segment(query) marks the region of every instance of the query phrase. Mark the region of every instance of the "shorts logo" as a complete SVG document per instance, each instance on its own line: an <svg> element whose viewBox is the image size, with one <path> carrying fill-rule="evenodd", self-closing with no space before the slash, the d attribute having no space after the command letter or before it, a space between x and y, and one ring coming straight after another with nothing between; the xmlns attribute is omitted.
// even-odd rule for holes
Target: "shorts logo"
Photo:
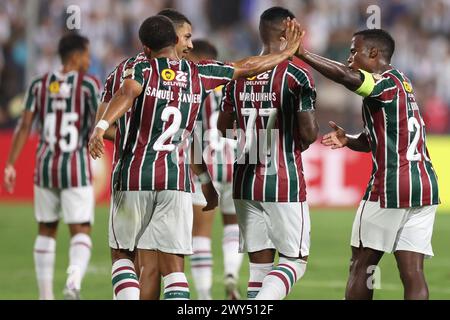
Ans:
<svg viewBox="0 0 450 320"><path fill-rule="evenodd" d="M176 75L174 71L170 69L163 69L161 73L161 77L166 81L170 81L174 80Z"/></svg>
<svg viewBox="0 0 450 320"><path fill-rule="evenodd" d="M59 93L60 89L60 85L58 81L54 81L50 83L49 88L50 93L55 94Z"/></svg>
<svg viewBox="0 0 450 320"><path fill-rule="evenodd" d="M412 93L413 89L412 91L412 87L407 81L403 81L403 84L405 89L408 93Z"/></svg>

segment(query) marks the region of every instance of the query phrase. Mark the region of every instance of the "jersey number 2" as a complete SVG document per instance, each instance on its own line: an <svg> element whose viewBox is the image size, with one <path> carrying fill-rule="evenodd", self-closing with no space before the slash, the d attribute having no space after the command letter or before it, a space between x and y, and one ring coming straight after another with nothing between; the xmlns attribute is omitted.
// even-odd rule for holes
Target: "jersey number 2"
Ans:
<svg viewBox="0 0 450 320"><path fill-rule="evenodd" d="M406 157L408 161L422 161L422 155L417 149L417 145L418 145L423 128L424 124L422 119L421 118L422 125L422 127L419 122L415 117L411 117L408 121L408 131L415 134L412 141L407 150L407 154ZM430 161L426 154L425 155L425 151L423 155L426 161Z"/></svg>
<svg viewBox="0 0 450 320"><path fill-rule="evenodd" d="M173 137L177 133L180 128L182 117L180 110L174 107L166 107L163 111L161 117L161 121L165 122L169 121L169 117L173 114L173 119L172 123L167 130L163 132L154 144L152 148L156 151L167 151L172 152L175 148L175 144L165 144L165 142Z"/></svg>

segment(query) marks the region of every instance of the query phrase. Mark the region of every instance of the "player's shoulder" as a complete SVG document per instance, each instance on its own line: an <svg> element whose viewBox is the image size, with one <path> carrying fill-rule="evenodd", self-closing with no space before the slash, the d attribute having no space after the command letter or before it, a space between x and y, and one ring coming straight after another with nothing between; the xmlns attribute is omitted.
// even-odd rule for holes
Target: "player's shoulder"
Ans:
<svg viewBox="0 0 450 320"><path fill-rule="evenodd" d="M311 70L309 70L307 66L298 61L294 60L290 61L288 59L286 67L288 73L293 76L300 80L304 80L308 81L311 85L314 85L314 78L313 78Z"/></svg>
<svg viewBox="0 0 450 320"><path fill-rule="evenodd" d="M91 74L85 73L79 73L79 75L82 79L82 85L85 86L92 86L97 90L99 90L101 85L100 82L99 78Z"/></svg>

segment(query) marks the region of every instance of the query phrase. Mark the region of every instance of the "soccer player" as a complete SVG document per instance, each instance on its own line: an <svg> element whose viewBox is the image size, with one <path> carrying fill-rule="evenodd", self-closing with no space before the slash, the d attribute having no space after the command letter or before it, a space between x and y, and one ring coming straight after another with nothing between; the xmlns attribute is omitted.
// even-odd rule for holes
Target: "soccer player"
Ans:
<svg viewBox="0 0 450 320"><path fill-rule="evenodd" d="M140 299L145 299L155 300L160 298L160 277L157 264L157 256L156 252L150 253L146 256L146 260L139 263L139 258L134 251L129 253L131 257L134 257L135 265L135 269L138 277L142 276L150 280L143 283L149 286L147 287L140 286ZM178 57L185 58L187 54L193 47L192 40L192 25L189 19L184 15L173 9L164 9L157 14L168 17L173 22L178 39L175 49ZM126 66L131 63L136 59L146 58L143 51L137 55L124 60L108 76L104 86L104 90L101 99L101 103L96 116L96 123L100 120L108 104L115 92L117 92L122 82L122 76ZM115 124L111 126L105 136L106 139L114 141L113 169L117 165L123 151L128 126L130 110L125 115L118 120ZM114 192L112 192L111 204L113 204L114 198ZM113 205L110 206L112 211Z"/></svg>
<svg viewBox="0 0 450 320"><path fill-rule="evenodd" d="M155 16L144 21L138 33L147 58L136 60L126 67L122 86L114 95L90 139L90 153L94 158L101 157L104 151L103 136L108 127L123 115L133 106L129 131L123 154L114 174L114 186L121 196L116 198L109 239L113 260L113 277L120 275L116 284L120 287L117 298L124 289L138 287L133 263L123 250L132 250L137 247L141 258L151 251L157 251L159 270L163 277L165 299L189 299L189 288L184 272L184 255L192 253L192 222L193 218L190 173L187 161L186 142L191 135L203 101L207 94L216 87L238 77L254 75L270 68L291 56L296 51L300 38L300 31L297 22L288 22L288 42L285 50L278 54L247 58L229 65L212 61L208 61L197 64L178 58L175 49L177 38L173 25L167 17ZM207 201L206 212L217 205L217 195L212 184L203 183L202 190ZM209 176L206 170L196 174L207 180Z"/></svg>
<svg viewBox="0 0 450 320"><path fill-rule="evenodd" d="M423 271L424 258L433 256L431 242L435 213L439 202L437 177L432 165L426 145L425 125L419 110L410 80L402 73L390 64L395 47L394 39L385 31L380 29L357 31L353 36L347 66L311 53L301 45L298 52L299 57L323 75L353 91L364 98L362 112L365 130L357 136L347 135L343 129L330 122L333 131L323 137L322 143L334 149L347 147L355 151L372 153L373 165L372 175L354 220L351 241L352 254L349 277L345 295L346 299L373 299L373 290L367 283L373 267L377 265L385 252L394 253L404 288L404 299L428 299L428 290Z"/></svg>
<svg viewBox="0 0 450 320"><path fill-rule="evenodd" d="M214 185L220 196L220 210L222 214L224 228L223 232L222 245L224 260L224 279L227 299L234 300L239 299L240 295L237 287L239 272L242 263L243 255L238 252L239 242L239 229L232 196L232 165L235 155L235 144L233 140L222 138L217 129L217 122L222 94L221 86L210 93L203 104L201 112L203 140L204 154L208 167L209 173L214 181ZM212 300L211 294L213 262L211 247L211 236L214 219L214 211L204 213L202 209L207 203L201 192L200 183L197 178L195 182L195 192L192 199L194 215L193 230L193 249L194 253L190 258L192 274L199 300ZM205 60L216 60L218 54L216 48L206 40L194 40L193 49L188 55L188 59L196 63Z"/></svg>
<svg viewBox="0 0 450 320"><path fill-rule="evenodd" d="M86 74L90 63L89 43L88 39L77 34L68 34L60 39L58 49L63 66L61 70L44 74L31 83L25 101L25 108L13 138L12 144L4 174L4 181L7 191L13 192L16 176L14 165L26 142L32 127L33 120L37 121L40 127L40 139L36 154L36 166L34 180L34 202L35 218L40 226L34 247L34 259L40 299L54 299L53 282L57 225L61 216L69 226L71 237L69 256L68 276L64 292L65 299L79 299L81 283L90 259L92 245L90 235L94 209L94 195L91 183L92 176L87 147L88 135L93 127L98 104L99 86L97 79Z"/></svg>
<svg viewBox="0 0 450 320"><path fill-rule="evenodd" d="M219 117L218 126L224 135L233 125L233 120L237 118L239 142L238 156L234 166L233 195L240 231L240 252L248 252L250 263L250 275L247 295L248 299L280 300L287 296L293 286L305 273L310 243L310 227L309 210L306 201L306 188L303 172L301 152L317 139L318 127L315 117L315 88L313 80L309 72L288 60L284 60L270 70L251 78L237 80L227 85ZM285 45L286 29L283 21L296 18L288 9L273 6L262 14L260 20L260 36L264 46L263 54L280 52ZM274 268L274 261L276 250L279 255L278 263Z"/></svg>

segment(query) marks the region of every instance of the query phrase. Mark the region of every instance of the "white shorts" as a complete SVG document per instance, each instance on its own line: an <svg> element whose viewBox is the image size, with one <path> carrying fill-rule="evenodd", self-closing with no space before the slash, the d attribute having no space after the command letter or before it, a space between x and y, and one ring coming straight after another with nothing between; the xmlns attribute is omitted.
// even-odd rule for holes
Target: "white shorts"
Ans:
<svg viewBox="0 0 450 320"><path fill-rule="evenodd" d="M229 215L235 215L236 213L233 198L232 183L226 183L214 182L214 186L219 196L219 207L222 214ZM201 185L198 181L195 181L195 191L192 195L192 199L193 205L198 206L204 207L207 203L202 192Z"/></svg>
<svg viewBox="0 0 450 320"><path fill-rule="evenodd" d="M133 251L136 247L139 249L156 250L167 253L176 254L192 254L192 236L193 214L191 194L186 192L169 190L161 191L114 191L111 203L110 217L109 222L109 244L112 249L126 249Z"/></svg>
<svg viewBox="0 0 450 320"><path fill-rule="evenodd" d="M309 208L306 202L292 202L288 203L264 202L234 199L240 232L240 252L255 252L267 249L275 249L280 253L288 257L308 256L310 244L310 225Z"/></svg>
<svg viewBox="0 0 450 320"><path fill-rule="evenodd" d="M380 202L361 201L353 225L351 240L351 246L356 247L363 246L388 253L392 253L399 250L422 253L428 258L433 256L431 241L436 210L437 206L435 205L411 208L389 209L391 208L380 208Z"/></svg>
<svg viewBox="0 0 450 320"><path fill-rule="evenodd" d="M34 185L34 198L35 218L40 223L49 223L58 221L62 217L64 222L68 224L72 224L89 223L93 224L94 220L94 205L95 203L93 187L91 186L79 187L63 189L44 188Z"/></svg>

